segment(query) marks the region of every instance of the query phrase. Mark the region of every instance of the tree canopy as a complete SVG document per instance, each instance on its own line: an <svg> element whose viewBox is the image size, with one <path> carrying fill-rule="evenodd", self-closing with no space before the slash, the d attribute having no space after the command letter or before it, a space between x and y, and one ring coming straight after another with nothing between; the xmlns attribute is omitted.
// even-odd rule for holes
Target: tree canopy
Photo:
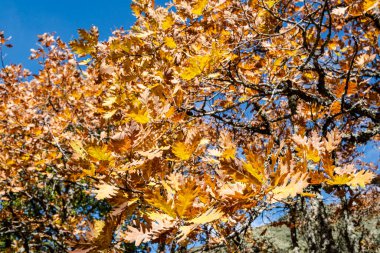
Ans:
<svg viewBox="0 0 380 253"><path fill-rule="evenodd" d="M33 50L31 57L41 65L38 73L31 73L20 65L3 65L0 75L0 246L12 252L131 252L154 247L158 250L185 251L194 248L208 249L216 245L227 245L231 251L240 251L240 237L262 213L280 207L289 210L301 200L311 204L330 195L340 199L352 196L351 206L364 205L363 196L378 173L377 166L362 159L361 147L365 145L378 150L380 127L379 97L380 58L379 54L380 14L378 0L306 0L302 1L272 0L175 0L164 7L154 5L154 0L134 0L131 6L137 21L129 30L117 29L107 41L100 41L97 28L78 29L79 37L68 44L50 34L39 35L40 48ZM3 48L10 43L1 32L0 44Z"/></svg>

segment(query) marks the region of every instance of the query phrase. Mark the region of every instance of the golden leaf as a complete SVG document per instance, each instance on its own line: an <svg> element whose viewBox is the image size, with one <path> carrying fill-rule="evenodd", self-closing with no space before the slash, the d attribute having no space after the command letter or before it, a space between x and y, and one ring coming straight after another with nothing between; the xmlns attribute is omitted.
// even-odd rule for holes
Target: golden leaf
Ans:
<svg viewBox="0 0 380 253"><path fill-rule="evenodd" d="M307 197L312 198L316 197L316 194L310 193L301 193L300 195L304 197Z"/></svg>
<svg viewBox="0 0 380 253"><path fill-rule="evenodd" d="M264 3L270 8L272 8L277 2L277 0L265 0Z"/></svg>
<svg viewBox="0 0 380 253"><path fill-rule="evenodd" d="M253 167L251 163L244 163L243 165L244 169L248 171L260 184L263 184L264 182L264 178L263 171L260 169L255 167L255 168Z"/></svg>
<svg viewBox="0 0 380 253"><path fill-rule="evenodd" d="M165 45L169 48L174 49L178 46L177 45L173 38L171 37L165 37L164 39Z"/></svg>
<svg viewBox="0 0 380 253"><path fill-rule="evenodd" d="M236 150L233 146L232 148L228 148L225 150L224 151L222 155L223 158L228 160L229 159L233 159L235 158Z"/></svg>
<svg viewBox="0 0 380 253"><path fill-rule="evenodd" d="M187 213L189 208L192 208L193 203L196 197L198 197L198 194L200 191L198 187L194 181L189 181L185 183L179 191L177 191L176 196L175 205L177 214L181 217L183 218L187 217Z"/></svg>
<svg viewBox="0 0 380 253"><path fill-rule="evenodd" d="M156 192L150 192L150 193L146 195L145 200L151 205L159 209L170 216L174 218L177 216L172 207L173 201L171 200L167 200L167 198L161 195L159 192L155 191Z"/></svg>
<svg viewBox="0 0 380 253"><path fill-rule="evenodd" d="M199 225L205 224L219 219L223 216L224 216L224 213L221 211L217 209L213 208L211 208L204 213L197 217L189 221L190 222Z"/></svg>
<svg viewBox="0 0 380 253"><path fill-rule="evenodd" d="M103 183L95 186L99 189L95 190L92 190L94 191L92 192L96 194L96 199L101 200L106 198L110 198L114 195L115 195L118 189L116 186L110 185L106 183Z"/></svg>
<svg viewBox="0 0 380 253"><path fill-rule="evenodd" d="M208 0L196 0L196 2L192 7L192 8L191 12L196 15L202 15L205 8L208 3Z"/></svg>
<svg viewBox="0 0 380 253"><path fill-rule="evenodd" d="M75 153L79 155L79 157L84 159L85 158L87 153L86 152L86 151L83 146L81 141L79 140L75 140L70 142L70 146L72 147L75 152Z"/></svg>
<svg viewBox="0 0 380 253"><path fill-rule="evenodd" d="M316 163L318 163L320 160L320 158L318 150L317 150L313 148L308 148L306 152L306 159L311 160Z"/></svg>
<svg viewBox="0 0 380 253"><path fill-rule="evenodd" d="M112 107L112 105L116 102L117 98L117 96L110 96L112 97L108 97L105 99L104 100L102 104L105 107Z"/></svg>
<svg viewBox="0 0 380 253"><path fill-rule="evenodd" d="M167 17L166 15L166 17L162 23L161 26L163 30L166 30L172 27L175 22L175 20L173 16L169 14Z"/></svg>
<svg viewBox="0 0 380 253"><path fill-rule="evenodd" d="M303 174L299 171L298 173L294 175L292 174L288 174L284 181L285 182L281 185L276 187L272 190L273 195L273 199L278 200L284 199L288 197L294 197L298 194L301 194L303 191L308 185L307 179L308 175L307 174Z"/></svg>
<svg viewBox="0 0 380 253"><path fill-rule="evenodd" d="M346 184L353 188L360 187L364 188L365 186L366 185L370 183L375 176L375 174L374 173L369 171L362 170L353 175L353 178Z"/></svg>
<svg viewBox="0 0 380 253"><path fill-rule="evenodd" d="M190 80L201 74L205 69L208 65L210 61L210 56L208 55L198 55L200 56L195 56L188 59L187 63L187 67L184 68L180 73L180 77L186 80Z"/></svg>
<svg viewBox="0 0 380 253"><path fill-rule="evenodd" d="M134 16L139 17L141 15L141 11L139 6L135 4L133 4L131 5L131 9L133 12Z"/></svg>
<svg viewBox="0 0 380 253"><path fill-rule="evenodd" d="M330 185L344 185L351 181L352 177L353 176L346 174L342 174L344 175L334 175L330 180L326 180L326 183Z"/></svg>
<svg viewBox="0 0 380 253"><path fill-rule="evenodd" d="M99 237L101 233L102 232L105 225L105 222L102 220L95 220L94 225L94 232L93 230L94 236L95 238Z"/></svg>
<svg viewBox="0 0 380 253"><path fill-rule="evenodd" d="M198 225L191 224L193 225L188 225L180 226L179 229L178 242L183 242L188 236L197 226Z"/></svg>
<svg viewBox="0 0 380 253"><path fill-rule="evenodd" d="M164 213L154 212L148 212L147 214L150 219L153 220L165 219L170 221L174 218Z"/></svg>
<svg viewBox="0 0 380 253"><path fill-rule="evenodd" d="M364 0L363 4L363 8L365 12L367 12L372 9L376 7L379 3L379 1L377 0Z"/></svg>
<svg viewBox="0 0 380 253"><path fill-rule="evenodd" d="M341 105L340 101L337 100L333 102L330 106L330 114L333 115L338 114L341 110Z"/></svg>
<svg viewBox="0 0 380 253"><path fill-rule="evenodd" d="M191 158L193 152L193 148L191 146L185 145L187 144L180 142L176 142L172 147L172 151L175 156L180 159L185 161Z"/></svg>
<svg viewBox="0 0 380 253"><path fill-rule="evenodd" d="M88 148L87 151L89 155L97 160L102 161L111 161L112 159L112 155L110 151L108 151L108 147L105 145L101 146L93 146Z"/></svg>
<svg viewBox="0 0 380 253"><path fill-rule="evenodd" d="M94 176L96 171L95 166L95 165L91 163L90 166L90 168L88 169L84 169L82 170L84 175L90 176Z"/></svg>
<svg viewBox="0 0 380 253"><path fill-rule="evenodd" d="M145 124L149 123L150 119L148 112L149 111L143 111L141 110L137 113L131 113L126 115L128 116L137 122L143 124Z"/></svg>
<svg viewBox="0 0 380 253"><path fill-rule="evenodd" d="M114 110L112 110L107 112L103 114L103 118L107 120L112 118L114 114L119 110L116 109Z"/></svg>

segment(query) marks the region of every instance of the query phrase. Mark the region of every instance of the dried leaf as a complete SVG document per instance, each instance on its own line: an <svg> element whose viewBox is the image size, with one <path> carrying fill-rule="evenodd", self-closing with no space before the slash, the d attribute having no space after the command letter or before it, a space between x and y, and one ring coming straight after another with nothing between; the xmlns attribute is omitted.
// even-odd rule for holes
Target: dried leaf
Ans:
<svg viewBox="0 0 380 253"><path fill-rule="evenodd" d="M193 149L191 146L187 145L186 144L181 142L176 142L172 147L172 151L175 156L180 159L184 161L189 160L192 155L193 151Z"/></svg>
<svg viewBox="0 0 380 253"><path fill-rule="evenodd" d="M199 225L205 224L219 219L224 216L224 213L221 211L217 209L213 208L211 208L199 216L189 221L190 222Z"/></svg>
<svg viewBox="0 0 380 253"><path fill-rule="evenodd" d="M103 183L95 186L99 189L93 191L96 195L96 199L101 200L106 198L110 198L114 195L115 195L118 189L116 186L110 185L106 183Z"/></svg>

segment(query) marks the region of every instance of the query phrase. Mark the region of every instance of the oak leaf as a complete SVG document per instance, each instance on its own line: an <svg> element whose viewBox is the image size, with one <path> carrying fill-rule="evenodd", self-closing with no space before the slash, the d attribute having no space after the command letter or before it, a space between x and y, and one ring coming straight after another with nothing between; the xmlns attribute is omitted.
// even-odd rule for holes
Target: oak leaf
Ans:
<svg viewBox="0 0 380 253"><path fill-rule="evenodd" d="M195 0L195 4L192 7L192 8L191 12L196 15L202 15L204 10L208 3L208 0Z"/></svg>
<svg viewBox="0 0 380 253"><path fill-rule="evenodd" d="M93 158L100 161L111 161L112 159L112 155L110 151L108 151L108 147L105 145L101 146L91 146L87 149L87 153Z"/></svg>
<svg viewBox="0 0 380 253"><path fill-rule="evenodd" d="M184 161L189 160L193 153L193 147L189 146L191 145L185 145L187 144L180 142L176 142L172 147L172 151L175 156L180 159Z"/></svg>
<svg viewBox="0 0 380 253"><path fill-rule="evenodd" d="M178 46L177 45L173 38L171 37L165 37L164 39L165 45L169 48L174 49Z"/></svg>
<svg viewBox="0 0 380 253"><path fill-rule="evenodd" d="M169 14L169 15L165 17L164 21L162 22L161 26L163 30L166 30L170 28L174 25L175 21L174 17L173 16Z"/></svg>
<svg viewBox="0 0 380 253"><path fill-rule="evenodd" d="M108 198L110 198L114 195L115 195L118 189L118 187L106 183L102 183L95 186L99 189L95 190L93 190L93 193L97 194L96 195L96 199L100 200Z"/></svg>
<svg viewBox="0 0 380 253"><path fill-rule="evenodd" d="M177 216L173 208L173 200L169 200L165 197L160 194L160 192L154 191L155 192L150 192L147 194L146 195L145 200L151 205L159 209L170 216L174 218L177 217Z"/></svg>
<svg viewBox="0 0 380 253"><path fill-rule="evenodd" d="M149 114L147 110L139 110L138 113L131 113L126 115L128 116L137 122L142 124L146 124L150 122L150 119Z"/></svg>
<svg viewBox="0 0 380 253"><path fill-rule="evenodd" d="M375 175L374 173L370 171L361 170L352 176L354 177L346 184L349 185L351 187L355 188L360 187L364 188L367 184L371 183L372 179L376 176Z"/></svg>
<svg viewBox="0 0 380 253"><path fill-rule="evenodd" d="M274 188L272 191L273 195L272 198L275 200L280 200L284 199L288 197L294 197L298 194L301 194L303 191L308 185L308 176L307 174L303 174L299 172L293 175L290 172L285 179L283 184Z"/></svg>
<svg viewBox="0 0 380 253"><path fill-rule="evenodd" d="M195 181L187 181L182 187L179 191L176 192L176 198L175 202L176 210L177 214L181 217L188 217L187 212L192 208L194 200L198 197L200 190Z"/></svg>
<svg viewBox="0 0 380 253"><path fill-rule="evenodd" d="M80 158L84 159L85 158L87 153L84 147L83 146L82 142L78 140L77 140L69 142L71 147L72 147L76 154L78 154Z"/></svg>
<svg viewBox="0 0 380 253"><path fill-rule="evenodd" d="M189 221L190 222L199 225L205 224L219 219L224 216L224 213L222 211L215 208L210 208L210 209L203 213L199 216Z"/></svg>

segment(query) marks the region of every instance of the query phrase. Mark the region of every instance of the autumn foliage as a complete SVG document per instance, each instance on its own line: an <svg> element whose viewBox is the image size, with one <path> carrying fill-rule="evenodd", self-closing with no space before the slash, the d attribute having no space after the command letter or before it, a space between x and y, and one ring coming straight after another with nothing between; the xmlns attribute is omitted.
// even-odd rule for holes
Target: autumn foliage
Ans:
<svg viewBox="0 0 380 253"><path fill-rule="evenodd" d="M367 146L377 150L380 130L379 95L380 59L378 41L380 33L379 4L370 0L325 0L307 1L175 0L163 8L148 0L134 0L132 9L137 21L129 31L119 29L106 41L100 41L96 26L88 30L79 29L79 37L68 44L50 34L39 35L40 48L32 51L31 58L39 62L41 70L33 74L19 65L4 65L0 73L0 240L9 252L127 252L150 247L157 250L185 251L195 247L207 249L217 245L226 245L231 252L239 252L239 237L263 212L280 206L286 209L300 200L309 203L330 196L362 196L376 175L377 166L363 161L359 147ZM362 198L353 199L351 206L366 202ZM0 46L8 45L5 35L1 34Z"/></svg>

